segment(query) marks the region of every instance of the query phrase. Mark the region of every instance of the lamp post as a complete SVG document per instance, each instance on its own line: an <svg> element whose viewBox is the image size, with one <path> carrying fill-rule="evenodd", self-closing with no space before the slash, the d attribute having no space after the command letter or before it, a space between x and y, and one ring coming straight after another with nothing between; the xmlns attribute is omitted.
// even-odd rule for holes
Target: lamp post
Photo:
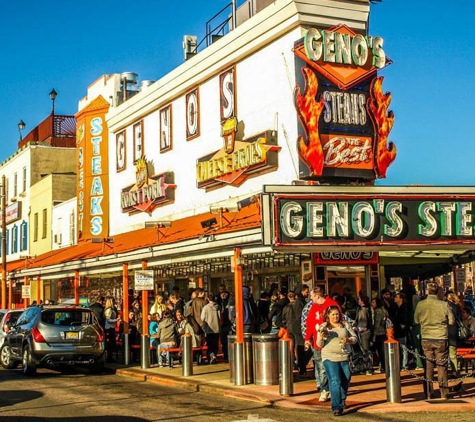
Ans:
<svg viewBox="0 0 475 422"><path fill-rule="evenodd" d="M22 130L25 128L26 124L22 121L24 120L20 120L19 124L18 122L18 127L20 138L20 142L21 142L23 138L22 137Z"/></svg>
<svg viewBox="0 0 475 422"><path fill-rule="evenodd" d="M7 274L6 267L6 208L6 179L5 175L2 176L1 195L1 210L2 222L1 226L2 230L2 236L1 240L2 246L2 269L1 292L1 301L2 309L6 309L7 304L6 299L6 278Z"/></svg>
<svg viewBox="0 0 475 422"><path fill-rule="evenodd" d="M54 87L51 92L49 94L50 98L52 101L52 113L51 113L54 117L54 108L55 100L58 94L55 90Z"/></svg>

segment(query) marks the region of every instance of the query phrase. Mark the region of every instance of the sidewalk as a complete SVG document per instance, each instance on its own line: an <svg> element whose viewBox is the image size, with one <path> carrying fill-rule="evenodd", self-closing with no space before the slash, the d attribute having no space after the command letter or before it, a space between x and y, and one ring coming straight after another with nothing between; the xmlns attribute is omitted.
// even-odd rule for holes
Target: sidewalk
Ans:
<svg viewBox="0 0 475 422"><path fill-rule="evenodd" d="M165 385L222 396L258 402L280 407L313 411L318 410L330 410L330 402L320 404L313 375L313 368L308 370L307 374L304 378L294 372L294 394L290 397L283 397L279 395L279 385L269 386L260 386L253 384L242 386L236 386L229 381L229 364L219 363L214 365L202 365L193 367L194 376L182 377L182 366L176 366L172 369L154 366L143 370L138 366L126 366L118 364L107 364L108 369L115 371L117 375L133 377ZM386 379L384 374L376 374L372 376L362 375L356 375L352 377L347 403L348 412L362 410L372 413L395 412L421 412L436 411L440 412L449 411L475 411L475 378L468 378L464 380L464 386L465 392L447 401L438 400L424 400L422 382L407 372L401 372L402 394L402 403L387 404ZM414 371L415 376L422 376L422 371Z"/></svg>

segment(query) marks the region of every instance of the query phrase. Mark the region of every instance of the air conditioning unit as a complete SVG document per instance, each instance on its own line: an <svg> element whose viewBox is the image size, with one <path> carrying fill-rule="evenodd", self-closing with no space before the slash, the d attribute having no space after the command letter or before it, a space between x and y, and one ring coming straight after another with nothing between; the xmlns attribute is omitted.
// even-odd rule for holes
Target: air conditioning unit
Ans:
<svg viewBox="0 0 475 422"><path fill-rule="evenodd" d="M187 60L197 54L197 36L191 35L185 35L183 39L184 60Z"/></svg>

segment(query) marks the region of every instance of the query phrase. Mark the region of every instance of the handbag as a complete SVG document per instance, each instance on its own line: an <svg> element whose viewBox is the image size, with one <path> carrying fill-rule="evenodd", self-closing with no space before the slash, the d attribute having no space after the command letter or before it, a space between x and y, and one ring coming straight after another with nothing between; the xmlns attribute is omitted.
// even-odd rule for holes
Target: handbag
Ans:
<svg viewBox="0 0 475 422"><path fill-rule="evenodd" d="M348 363L351 374L365 373L373 370L373 363L372 354L370 351L366 351L361 347L361 343L358 334L357 336L358 344L359 348L352 347L352 351L349 355L349 359Z"/></svg>
<svg viewBox="0 0 475 422"><path fill-rule="evenodd" d="M458 316L455 315L455 317L457 325L457 337L460 341L464 342L465 341L469 338L471 337L471 333L468 327L465 326Z"/></svg>

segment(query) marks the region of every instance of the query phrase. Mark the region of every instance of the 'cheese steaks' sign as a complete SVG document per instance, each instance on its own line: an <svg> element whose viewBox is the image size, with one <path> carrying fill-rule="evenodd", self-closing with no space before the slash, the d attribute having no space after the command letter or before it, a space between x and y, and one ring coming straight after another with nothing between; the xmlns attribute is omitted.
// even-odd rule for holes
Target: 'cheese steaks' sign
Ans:
<svg viewBox="0 0 475 422"><path fill-rule="evenodd" d="M276 169L278 164L277 158L277 154L280 148L277 144L277 134L273 131L266 131L265 133L240 141L234 140L234 134L231 130L223 131L224 147L219 150L197 160L197 166L196 171L198 188L212 189L226 185L239 186L253 174ZM228 119L228 123L232 124L232 119Z"/></svg>
<svg viewBox="0 0 475 422"><path fill-rule="evenodd" d="M391 63L384 53L382 37L364 36L356 33L343 24L326 30L309 29L303 39L296 42L294 47L296 66L296 85L294 99L300 123L297 145L300 161L300 179L331 179L338 178L371 180L377 178L385 178L388 166L395 160L396 150L392 143L388 144L388 137L394 121L393 112L387 110L391 101L391 94L382 92L382 78L376 77L377 70Z"/></svg>
<svg viewBox="0 0 475 422"><path fill-rule="evenodd" d="M384 247L393 245L448 244L475 243L475 195L464 195L404 196L387 194L375 198L370 195L347 196L343 195L321 196L317 195L305 196L274 195L268 205L271 215L268 221L272 225L271 234L268 238L275 247L296 246L339 246L371 245ZM267 219L264 215L264 228Z"/></svg>

